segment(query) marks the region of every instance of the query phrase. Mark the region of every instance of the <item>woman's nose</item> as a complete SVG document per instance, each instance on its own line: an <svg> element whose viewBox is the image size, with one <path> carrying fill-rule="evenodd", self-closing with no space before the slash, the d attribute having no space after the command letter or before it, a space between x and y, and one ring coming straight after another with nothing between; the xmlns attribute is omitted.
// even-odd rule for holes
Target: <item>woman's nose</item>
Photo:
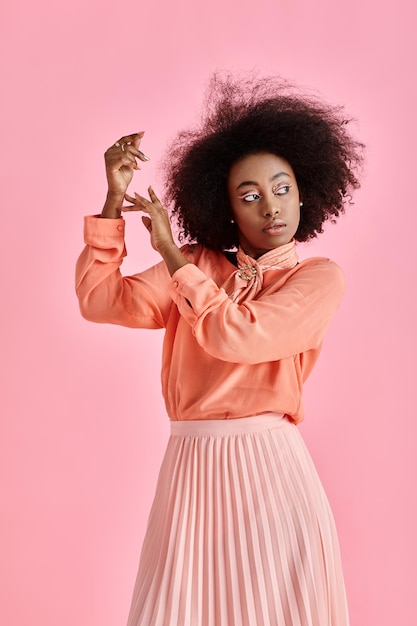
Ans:
<svg viewBox="0 0 417 626"><path fill-rule="evenodd" d="M281 209L280 208L276 198L275 198L265 202L264 211L264 215L267 217L272 217L279 214Z"/></svg>

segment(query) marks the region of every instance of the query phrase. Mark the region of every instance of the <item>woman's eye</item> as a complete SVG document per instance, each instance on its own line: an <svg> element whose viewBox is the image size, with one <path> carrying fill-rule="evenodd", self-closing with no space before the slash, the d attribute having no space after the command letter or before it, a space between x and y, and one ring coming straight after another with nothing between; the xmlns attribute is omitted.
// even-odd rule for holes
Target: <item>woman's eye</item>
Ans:
<svg viewBox="0 0 417 626"><path fill-rule="evenodd" d="M285 185L274 189L273 192L276 195L284 195L289 192L290 189L290 185Z"/></svg>
<svg viewBox="0 0 417 626"><path fill-rule="evenodd" d="M261 196L258 194L254 192L241 197L246 202L252 202L257 200L260 199Z"/></svg>

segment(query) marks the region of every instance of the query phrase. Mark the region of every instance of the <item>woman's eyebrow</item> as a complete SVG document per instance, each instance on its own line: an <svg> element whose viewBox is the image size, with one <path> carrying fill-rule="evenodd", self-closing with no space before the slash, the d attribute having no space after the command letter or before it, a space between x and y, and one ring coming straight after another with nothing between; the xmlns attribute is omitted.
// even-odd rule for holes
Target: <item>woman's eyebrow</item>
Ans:
<svg viewBox="0 0 417 626"><path fill-rule="evenodd" d="M260 184L255 181L243 181L237 186L236 190L238 190L242 187L245 186L258 186L258 184ZM280 172L276 174L270 179L270 182L273 182L278 178L283 176L290 177L289 173L284 172Z"/></svg>

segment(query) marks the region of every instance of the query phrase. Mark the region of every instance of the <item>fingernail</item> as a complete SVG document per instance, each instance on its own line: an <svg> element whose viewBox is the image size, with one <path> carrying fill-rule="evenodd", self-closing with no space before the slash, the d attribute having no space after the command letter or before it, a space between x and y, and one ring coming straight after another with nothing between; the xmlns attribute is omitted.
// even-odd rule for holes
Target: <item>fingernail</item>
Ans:
<svg viewBox="0 0 417 626"><path fill-rule="evenodd" d="M141 151L139 151L144 160L148 161L151 159Z"/></svg>

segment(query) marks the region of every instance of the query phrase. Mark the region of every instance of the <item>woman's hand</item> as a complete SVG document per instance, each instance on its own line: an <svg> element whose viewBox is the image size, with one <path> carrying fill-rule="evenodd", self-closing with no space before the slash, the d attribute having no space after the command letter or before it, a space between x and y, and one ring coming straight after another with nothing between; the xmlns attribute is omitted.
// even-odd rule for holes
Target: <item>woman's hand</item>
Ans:
<svg viewBox="0 0 417 626"><path fill-rule="evenodd" d="M151 244L154 249L160 253L166 264L171 275L179 268L188 263L187 259L178 248L173 239L168 213L160 201L151 187L148 190L150 201L136 193L132 196L125 194L126 200L132 203L130 206L122 206L120 210L124 212L135 211L141 211L147 214L141 217L143 223L149 232L151 237Z"/></svg>
<svg viewBox="0 0 417 626"><path fill-rule="evenodd" d="M148 215L142 216L142 221L149 232L151 236L151 244L154 249L160 253L164 250L175 245L172 234L168 213L160 201L151 187L148 190L150 201L136 193L132 196L125 194L125 199L133 204L121 207L122 212L137 211L142 211Z"/></svg>
<svg viewBox="0 0 417 626"><path fill-rule="evenodd" d="M139 148L144 131L123 137L106 151L105 158L106 173L108 184L108 189L107 198L102 213L102 217L120 217L121 208L127 188L131 181L133 176L134 170L139 170L138 160L143 161L148 161L149 159Z"/></svg>

